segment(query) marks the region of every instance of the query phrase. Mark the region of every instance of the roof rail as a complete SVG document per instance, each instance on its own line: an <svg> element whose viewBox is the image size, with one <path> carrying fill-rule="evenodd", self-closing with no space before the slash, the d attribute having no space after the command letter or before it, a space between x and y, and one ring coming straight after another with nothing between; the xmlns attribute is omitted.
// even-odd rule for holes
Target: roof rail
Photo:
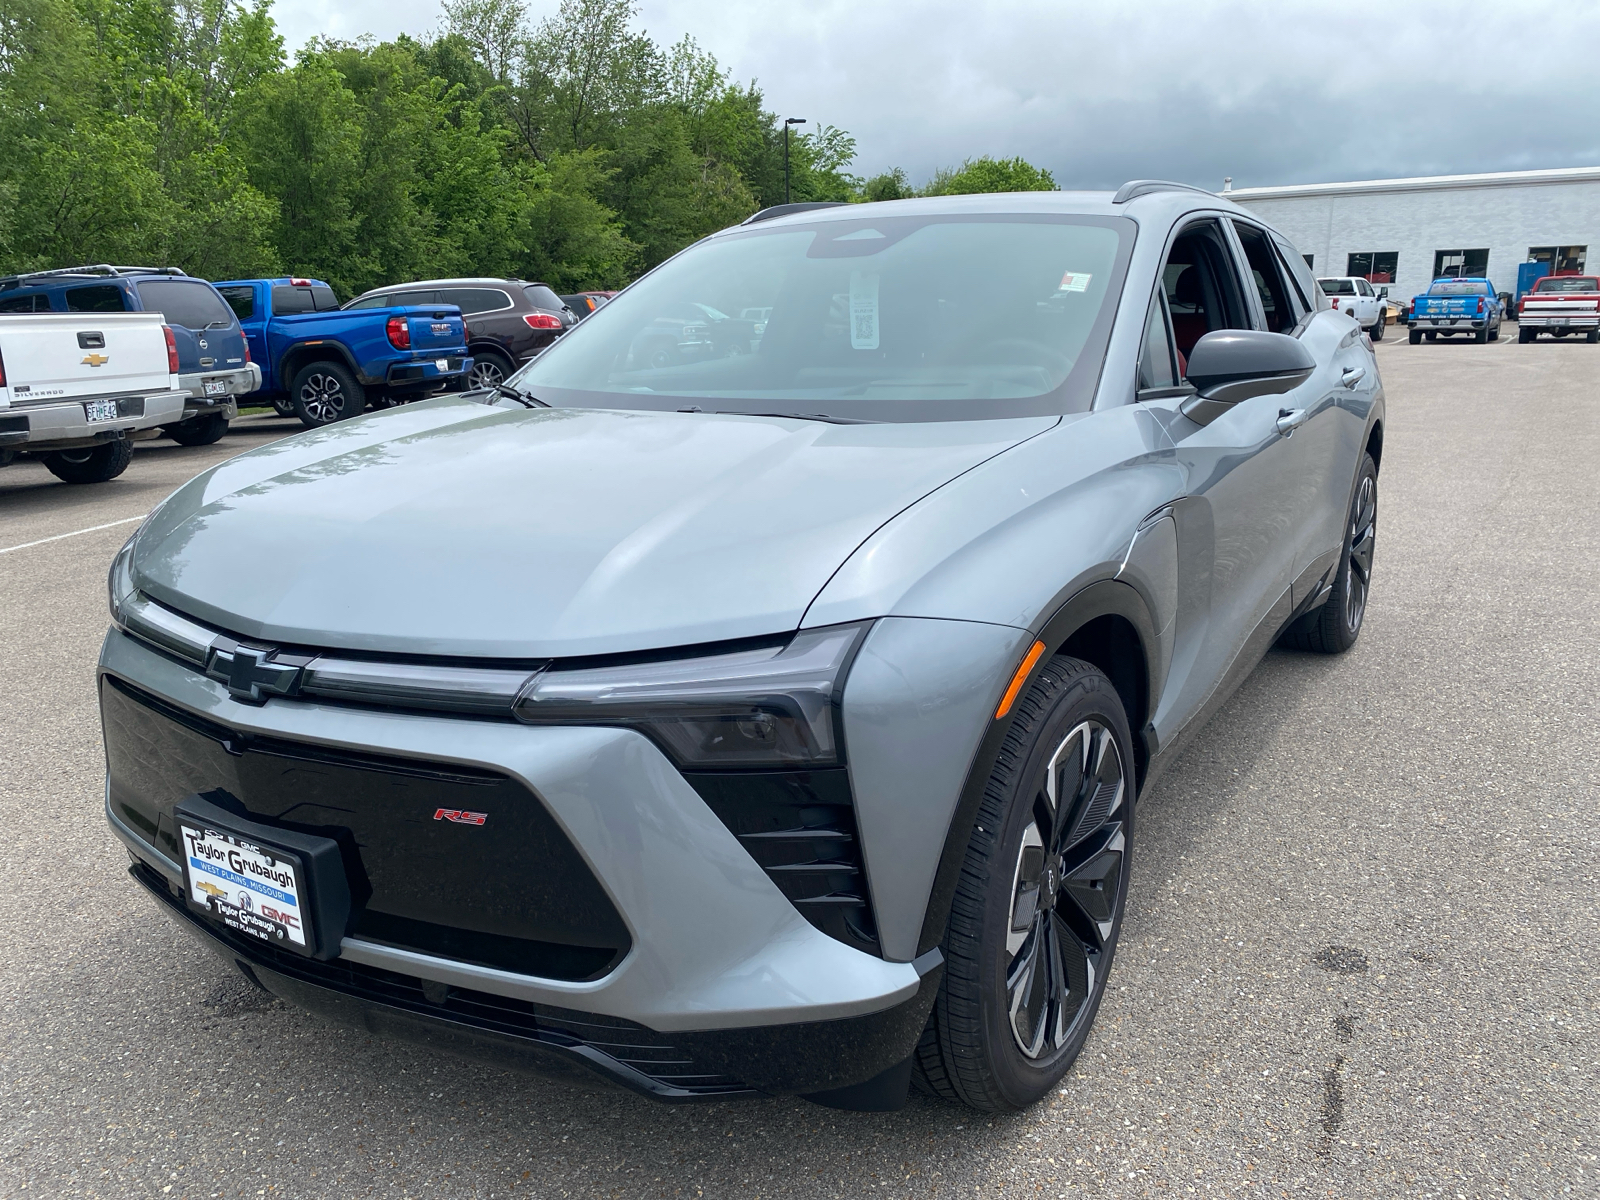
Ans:
<svg viewBox="0 0 1600 1200"><path fill-rule="evenodd" d="M1188 191L1214 197L1214 193L1189 185L1168 181L1148 179L1128 181L1115 194L1111 203L1122 204L1138 197L1157 192L1174 191Z"/></svg>
<svg viewBox="0 0 1600 1200"><path fill-rule="evenodd" d="M757 212L743 221L741 225L747 225L786 215L808 211L844 206L846 202L795 202L767 207Z"/></svg>
<svg viewBox="0 0 1600 1200"><path fill-rule="evenodd" d="M24 273L0 277L0 285L15 286L25 280L72 275L111 276L146 274L177 276L186 276L186 272L176 267L117 266L106 264L85 264L77 266Z"/></svg>

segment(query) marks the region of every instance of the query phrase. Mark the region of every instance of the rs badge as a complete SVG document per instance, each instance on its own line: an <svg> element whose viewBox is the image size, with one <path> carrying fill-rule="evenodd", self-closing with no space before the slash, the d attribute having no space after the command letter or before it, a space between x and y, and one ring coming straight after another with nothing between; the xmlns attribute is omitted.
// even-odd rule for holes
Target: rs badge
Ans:
<svg viewBox="0 0 1600 1200"><path fill-rule="evenodd" d="M434 820L446 820L456 823L464 823L482 826L486 820L488 814L441 808L434 813Z"/></svg>

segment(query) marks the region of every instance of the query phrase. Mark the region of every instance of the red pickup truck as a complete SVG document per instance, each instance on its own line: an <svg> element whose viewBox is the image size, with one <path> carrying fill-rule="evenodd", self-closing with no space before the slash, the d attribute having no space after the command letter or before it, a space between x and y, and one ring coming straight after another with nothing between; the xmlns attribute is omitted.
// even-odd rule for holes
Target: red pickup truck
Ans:
<svg viewBox="0 0 1600 1200"><path fill-rule="evenodd" d="M1600 276L1572 276L1543 277L1521 300L1518 307L1519 343L1533 342L1542 330L1562 339L1575 332L1584 332L1589 343L1600 342Z"/></svg>

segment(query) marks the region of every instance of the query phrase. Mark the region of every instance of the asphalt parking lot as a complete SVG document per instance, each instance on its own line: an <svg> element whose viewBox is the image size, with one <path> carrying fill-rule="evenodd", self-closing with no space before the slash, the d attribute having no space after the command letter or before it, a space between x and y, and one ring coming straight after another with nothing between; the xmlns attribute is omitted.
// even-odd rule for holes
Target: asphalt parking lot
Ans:
<svg viewBox="0 0 1600 1200"><path fill-rule="evenodd" d="M104 570L136 519L172 487L214 461L298 429L296 422L249 419L213 448L142 443L124 477L103 487L67 487L31 463L0 469L0 792L7 834L0 892L0 1193L9 1196L498 1196L585 1197L1130 1196L1547 1197L1600 1195L1596 975L1600 768L1600 346L1516 343L1511 325L1499 344L1408 344L1394 327L1379 348L1389 404L1373 597L1361 643L1341 659L1274 651L1143 804L1130 911L1107 1001L1083 1057L1046 1106L995 1119L917 1097L896 1115L846 1114L783 1099L668 1109L620 1092L577 1090L337 1029L253 991L163 915L125 875L126 854L105 827L92 665L106 624Z"/></svg>

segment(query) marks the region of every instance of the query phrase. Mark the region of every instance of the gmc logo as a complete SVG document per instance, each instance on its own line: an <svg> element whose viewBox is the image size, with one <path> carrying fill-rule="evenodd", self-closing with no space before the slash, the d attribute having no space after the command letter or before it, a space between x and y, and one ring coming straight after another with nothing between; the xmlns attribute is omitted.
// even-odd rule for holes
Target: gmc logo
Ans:
<svg viewBox="0 0 1600 1200"><path fill-rule="evenodd" d="M435 820L446 820L456 823L464 823L482 826L486 820L487 814L439 808L434 815Z"/></svg>

